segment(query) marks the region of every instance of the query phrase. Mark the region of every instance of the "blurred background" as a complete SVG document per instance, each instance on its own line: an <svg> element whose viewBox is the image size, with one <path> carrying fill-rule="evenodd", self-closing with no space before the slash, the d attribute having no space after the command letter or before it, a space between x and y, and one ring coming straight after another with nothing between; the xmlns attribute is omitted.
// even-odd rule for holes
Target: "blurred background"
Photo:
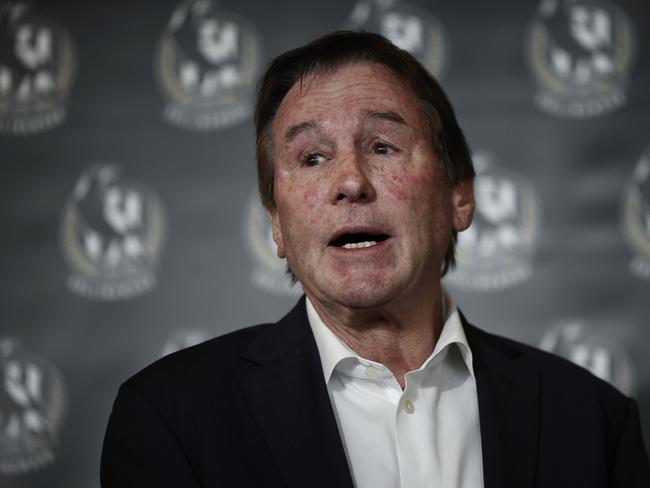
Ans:
<svg viewBox="0 0 650 488"><path fill-rule="evenodd" d="M302 292L287 280L256 193L252 108L255 86L265 65L275 56L333 30L352 27L379 32L413 54L440 80L452 101L475 156L478 209L475 224L459 238L458 268L445 279L447 289L476 326L558 353L587 368L639 402L646 444L650 443L650 187L650 3L643 0L599 1L512 0L499 2L377 1L160 0L95 2L63 1L0 2L0 311L0 487L99 487L98 466L105 427L119 384L142 367L172 351L251 324L279 320Z"/></svg>

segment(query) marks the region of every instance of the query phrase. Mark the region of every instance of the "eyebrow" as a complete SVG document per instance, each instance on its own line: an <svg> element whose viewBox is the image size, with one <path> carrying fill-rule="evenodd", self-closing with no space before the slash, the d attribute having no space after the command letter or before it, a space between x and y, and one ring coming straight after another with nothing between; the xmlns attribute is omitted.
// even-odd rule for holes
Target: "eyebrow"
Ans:
<svg viewBox="0 0 650 488"><path fill-rule="evenodd" d="M361 112L361 118L366 119L385 120L406 126L408 125L403 117L395 112L391 111L385 111L367 110ZM320 127L316 121L312 120L307 120L289 127L285 132L285 143L289 143L305 131L310 130L318 130Z"/></svg>
<svg viewBox="0 0 650 488"><path fill-rule="evenodd" d="M299 135L309 129L316 130L319 128L318 124L313 120L308 120L292 126L287 129L285 133L285 142L288 143L295 139Z"/></svg>
<svg viewBox="0 0 650 488"><path fill-rule="evenodd" d="M364 119L367 118L381 120L385 120L389 121L403 125L408 125L403 117L395 112L391 111L381 111L370 110L362 112L362 116Z"/></svg>

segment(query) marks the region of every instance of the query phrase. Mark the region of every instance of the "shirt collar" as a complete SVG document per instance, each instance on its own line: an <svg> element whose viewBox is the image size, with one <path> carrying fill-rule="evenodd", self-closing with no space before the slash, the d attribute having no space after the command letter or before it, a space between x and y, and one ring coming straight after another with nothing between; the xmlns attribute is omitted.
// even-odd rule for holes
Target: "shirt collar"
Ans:
<svg viewBox="0 0 650 488"><path fill-rule="evenodd" d="M319 351L325 382L328 383L332 373L339 362L347 358L360 358L357 354L337 337L323 322L313 306L309 298L306 297L307 316Z"/></svg>
<svg viewBox="0 0 650 488"><path fill-rule="evenodd" d="M360 356L342 341L325 325L308 297L306 297L306 305L308 320L314 336L320 356L325 382L328 383L334 370L340 362L349 358L353 358L368 364L377 364ZM427 358L419 369L423 369L435 363L434 358L443 357L442 353L448 349L451 345L456 344L461 354L463 361L471 375L474 376L472 364L472 354L465 334L457 307L448 295L443 290L443 327L439 338L431 355Z"/></svg>

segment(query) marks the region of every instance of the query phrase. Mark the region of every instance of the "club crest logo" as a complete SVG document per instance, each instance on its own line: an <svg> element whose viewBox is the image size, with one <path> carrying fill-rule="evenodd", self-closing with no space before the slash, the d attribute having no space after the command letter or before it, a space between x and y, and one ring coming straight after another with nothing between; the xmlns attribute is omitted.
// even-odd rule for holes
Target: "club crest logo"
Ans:
<svg viewBox="0 0 650 488"><path fill-rule="evenodd" d="M545 350L563 357L587 369L596 376L608 382L627 395L633 395L636 390L636 375L630 357L624 348L614 340L601 334L586 320L574 318L560 321L550 328L543 338L540 347Z"/></svg>
<svg viewBox="0 0 650 488"><path fill-rule="evenodd" d="M299 296L303 293L301 285L293 282L287 272L287 261L278 257L276 244L273 240L271 223L259 199L257 188L254 188L245 207L244 218L243 238L255 265L249 277L255 287L273 294L293 296Z"/></svg>
<svg viewBox="0 0 650 488"><path fill-rule="evenodd" d="M530 182L522 176L497 165L493 155L478 152L473 156L477 174L475 182L476 209L473 222L469 229L458 234L457 256L457 267L445 278L448 283L460 289L485 292L509 288L526 280L533 274L532 259L537 244L541 221L541 208L536 190Z"/></svg>
<svg viewBox="0 0 650 488"><path fill-rule="evenodd" d="M595 0L580 1L576 0L542 0L537 13L528 30L527 56L533 77L538 87L535 99L537 106L543 110L556 116L582 119L600 116L617 109L626 103L627 97L626 92L634 58L636 39L634 25L621 9L607 2Z"/></svg>
<svg viewBox="0 0 650 488"><path fill-rule="evenodd" d="M650 280L650 147L644 153L625 187L623 194L622 214L623 232L630 247L636 253L630 262L629 269L635 275L646 280Z"/></svg>
<svg viewBox="0 0 650 488"><path fill-rule="evenodd" d="M74 43L67 31L53 20L33 15L27 2L8 2L0 6L0 132L17 135L28 135L45 131L60 125L66 118L66 106L76 69L76 51Z"/></svg>
<svg viewBox="0 0 650 488"><path fill-rule="evenodd" d="M161 202L152 190L142 184L123 178L117 165L111 164L95 164L83 174L64 207L61 222L61 248L70 270L67 286L75 293L92 299L112 301L125 299L140 295L152 289L156 282L155 274L166 235L166 220Z"/></svg>
<svg viewBox="0 0 650 488"><path fill-rule="evenodd" d="M174 332L168 339L164 345L161 352L160 357L162 357L177 351L196 345L205 341L213 336L206 330L202 328L188 328L186 329L181 329Z"/></svg>
<svg viewBox="0 0 650 488"><path fill-rule="evenodd" d="M381 34L398 47L411 53L434 77L438 78L443 74L448 62L449 54L449 43L447 33L442 23L427 11L392 0L361 0L356 5L350 16L347 27Z"/></svg>
<svg viewBox="0 0 650 488"><path fill-rule="evenodd" d="M66 407L66 397L63 379L54 366L47 360L20 347L15 340L3 339L0 343L0 438L0 473L7 475L18 475L35 471L54 462L55 455Z"/></svg>
<svg viewBox="0 0 650 488"><path fill-rule="evenodd" d="M173 125L193 130L214 130L232 126L250 117L252 113L254 92L261 64L261 41L256 31L248 21L231 13L216 9L213 0L193 0L183 2L176 8L160 40L155 57L155 70L167 102L162 116Z"/></svg>

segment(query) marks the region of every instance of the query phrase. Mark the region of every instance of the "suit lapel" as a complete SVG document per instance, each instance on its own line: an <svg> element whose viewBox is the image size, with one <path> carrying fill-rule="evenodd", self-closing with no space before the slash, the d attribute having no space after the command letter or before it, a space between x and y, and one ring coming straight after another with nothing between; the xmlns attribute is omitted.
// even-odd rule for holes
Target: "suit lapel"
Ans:
<svg viewBox="0 0 650 488"><path fill-rule="evenodd" d="M333 487L352 488L352 481L342 443L323 376L317 347L309 326L303 297L290 313L251 344L245 356L250 361L238 377L255 417L275 459L289 487Z"/></svg>
<svg viewBox="0 0 650 488"><path fill-rule="evenodd" d="M511 349L503 339L499 339L469 325L463 317L463 322L467 338L472 351L477 385L484 472L485 488L532 488L535 484L537 460L538 430L538 408L540 383L538 370L531 364L515 349Z"/></svg>

